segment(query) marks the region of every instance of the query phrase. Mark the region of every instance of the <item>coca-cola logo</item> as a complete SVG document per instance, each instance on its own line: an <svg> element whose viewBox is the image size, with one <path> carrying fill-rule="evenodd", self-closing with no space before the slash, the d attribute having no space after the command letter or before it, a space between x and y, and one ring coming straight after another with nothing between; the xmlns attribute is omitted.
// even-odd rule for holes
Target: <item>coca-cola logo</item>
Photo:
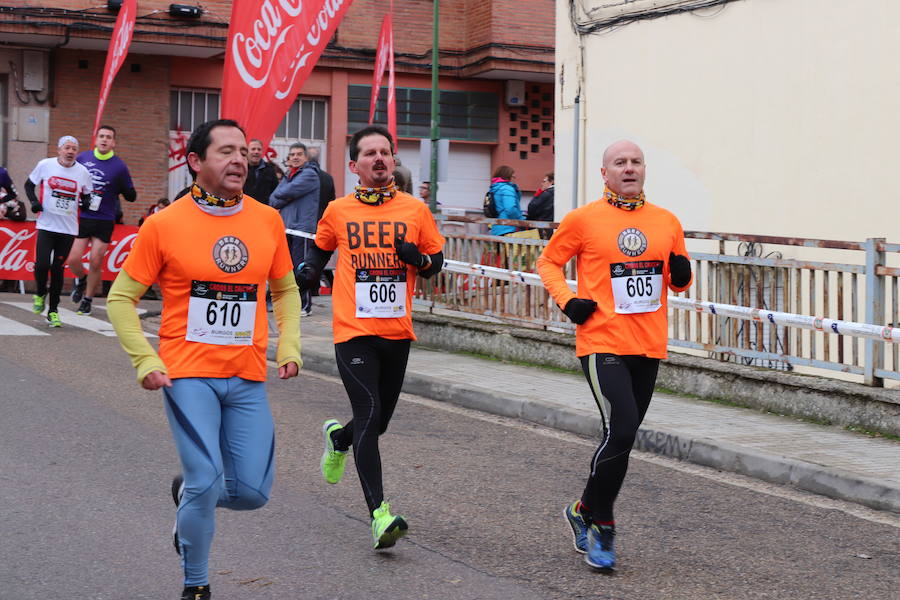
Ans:
<svg viewBox="0 0 900 600"><path fill-rule="evenodd" d="M120 271L132 248L138 233L134 233L125 236L117 242L112 240L107 250L106 259L106 269L110 272L117 273Z"/></svg>
<svg viewBox="0 0 900 600"><path fill-rule="evenodd" d="M259 6L254 18L246 20L242 30L234 33L231 42L231 51L236 70L246 85L255 89L265 86L273 74L278 78L278 88L275 92L276 99L283 99L290 93L295 79L319 44L330 37L326 35L333 24L334 18L344 4L344 0L325 0L309 21L304 43L303 33L295 29L297 18L304 10L303 0L264 0ZM281 51L289 53L295 51L294 56L288 60L282 57ZM312 48L307 51L307 42Z"/></svg>
<svg viewBox="0 0 900 600"><path fill-rule="evenodd" d="M49 187L55 190L59 190L74 193L77 189L77 185L75 181L56 176L48 178L48 183Z"/></svg>
<svg viewBox="0 0 900 600"><path fill-rule="evenodd" d="M32 256L31 245L25 246L25 242L36 235L36 230L24 230L14 231L4 227L0 227L0 271L21 271L34 272L34 261L28 259Z"/></svg>
<svg viewBox="0 0 900 600"><path fill-rule="evenodd" d="M0 226L0 279L20 279L27 273L33 273L34 269L35 244L37 230L32 222L27 222L20 225ZM113 279L121 270L130 253L137 235L137 228L126 226L121 228L117 226L103 260L104 279ZM88 268L90 253L88 249L82 257L83 265ZM66 277L71 277L72 273L67 271Z"/></svg>

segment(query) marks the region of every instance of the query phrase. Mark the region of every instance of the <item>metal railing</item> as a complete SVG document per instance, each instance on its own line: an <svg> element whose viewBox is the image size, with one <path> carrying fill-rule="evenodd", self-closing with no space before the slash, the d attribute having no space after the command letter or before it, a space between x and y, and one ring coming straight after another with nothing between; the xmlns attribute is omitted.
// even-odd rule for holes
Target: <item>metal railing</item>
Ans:
<svg viewBox="0 0 900 600"><path fill-rule="evenodd" d="M887 264L900 256L900 244L889 244L879 237L857 242L686 231L695 279L690 289L674 297L684 300L669 302L670 346L702 353L720 360L787 370L803 367L858 375L867 385L882 386L885 378L900 379L898 344L893 327L897 326L899 268ZM450 264L438 277L420 283L417 302L463 312L484 315L526 326L570 330L574 329L532 274L546 240L485 235L471 230L495 222L553 229L556 224L496 220L448 216L440 220L446 240L444 256L465 266ZM575 279L574 259L566 267L566 277ZM703 309L704 304L731 308L717 312ZM880 331L881 339L868 333ZM766 310L779 316L770 318Z"/></svg>

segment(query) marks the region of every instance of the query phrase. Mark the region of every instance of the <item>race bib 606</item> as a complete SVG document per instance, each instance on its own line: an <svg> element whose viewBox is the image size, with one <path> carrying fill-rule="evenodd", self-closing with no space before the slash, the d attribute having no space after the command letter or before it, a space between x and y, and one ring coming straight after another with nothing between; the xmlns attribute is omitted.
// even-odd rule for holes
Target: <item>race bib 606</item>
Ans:
<svg viewBox="0 0 900 600"><path fill-rule="evenodd" d="M384 268L386 269L357 269L355 286L356 318L393 318L405 316L406 312L406 269Z"/></svg>

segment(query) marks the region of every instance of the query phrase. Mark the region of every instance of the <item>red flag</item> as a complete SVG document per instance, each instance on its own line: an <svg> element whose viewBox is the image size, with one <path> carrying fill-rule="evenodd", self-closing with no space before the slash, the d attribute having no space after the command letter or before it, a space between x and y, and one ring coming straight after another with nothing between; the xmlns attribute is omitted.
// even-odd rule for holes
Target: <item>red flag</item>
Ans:
<svg viewBox="0 0 900 600"><path fill-rule="evenodd" d="M228 38L222 89L222 117L237 120L246 131L248 138L258 138L266 147L353 0L234 0Z"/></svg>
<svg viewBox="0 0 900 600"><path fill-rule="evenodd" d="M388 94L387 98L388 128L396 144L397 140L396 121L396 109L393 42L392 15L389 13L384 17L378 43L370 104L369 124L373 124L377 99L380 90L380 86L385 70L388 69Z"/></svg>
<svg viewBox="0 0 900 600"><path fill-rule="evenodd" d="M119 12L109 46L102 80L94 127L92 133L92 145L99 126L112 84L127 55L135 25L136 13L136 0L124 0Z"/></svg>

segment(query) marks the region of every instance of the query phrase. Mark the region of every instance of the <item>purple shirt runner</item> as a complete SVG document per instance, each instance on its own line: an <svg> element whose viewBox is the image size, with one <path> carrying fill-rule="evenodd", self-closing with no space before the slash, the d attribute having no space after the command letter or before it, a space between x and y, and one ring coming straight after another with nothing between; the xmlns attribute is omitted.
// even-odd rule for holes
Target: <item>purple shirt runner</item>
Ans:
<svg viewBox="0 0 900 600"><path fill-rule="evenodd" d="M115 155L106 160L97 159L92 149L80 153L75 160L86 167L91 175L95 194L100 194L102 198L99 209L95 211L80 209L80 217L86 218L110 221L114 221L116 216L117 200L118 195L134 187L128 168L124 161Z"/></svg>

